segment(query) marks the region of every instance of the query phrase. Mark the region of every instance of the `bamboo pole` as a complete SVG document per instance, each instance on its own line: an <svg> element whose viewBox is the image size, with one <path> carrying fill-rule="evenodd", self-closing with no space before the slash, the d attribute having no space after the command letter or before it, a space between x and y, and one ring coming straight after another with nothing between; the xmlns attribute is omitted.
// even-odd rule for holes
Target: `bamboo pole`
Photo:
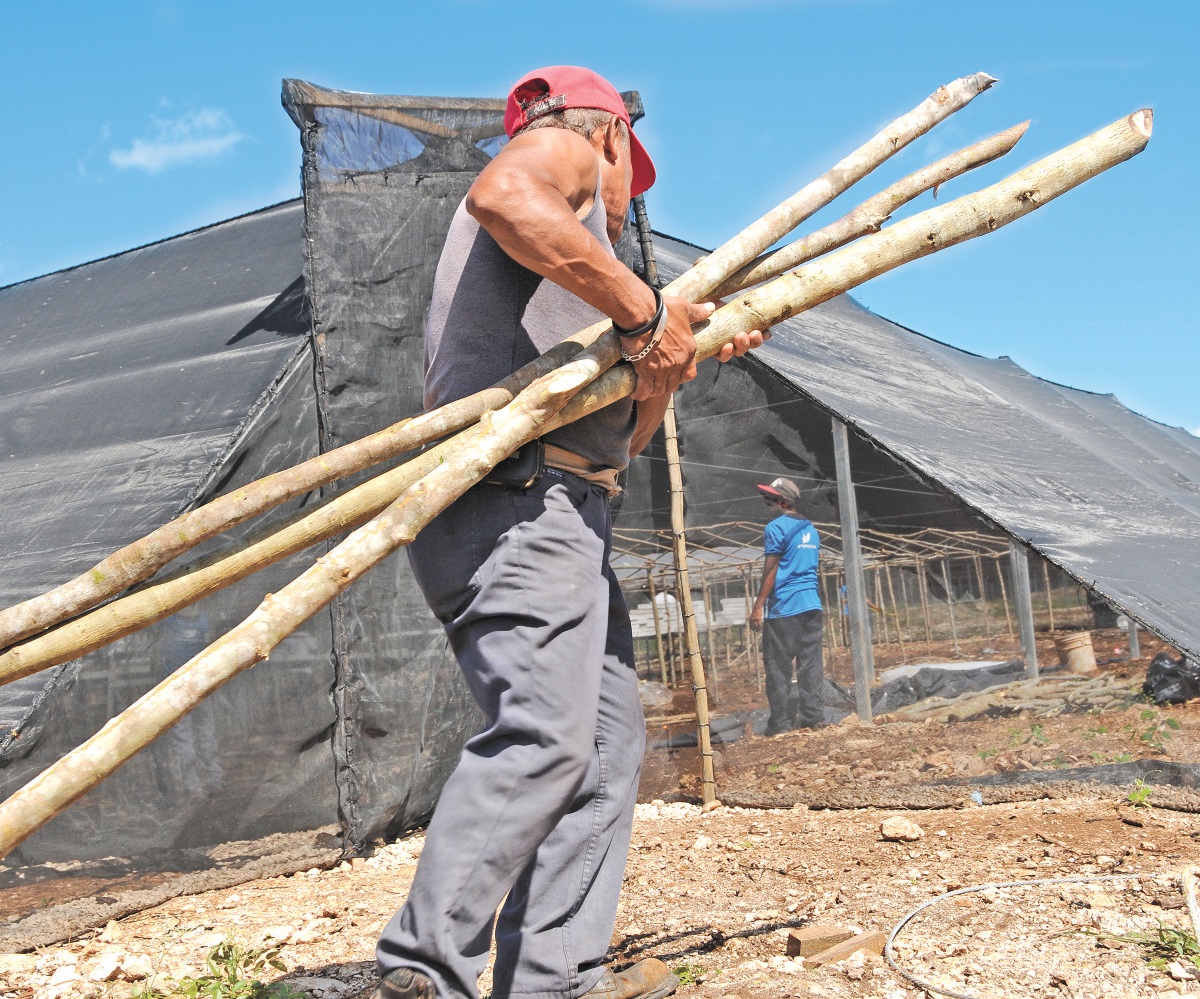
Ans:
<svg viewBox="0 0 1200 999"><path fill-rule="evenodd" d="M998 578L1000 585L1007 627L1008 635L1010 642L1015 640L1015 638L1004 576L1005 575L1000 565L1000 558L1003 556L996 556L994 561L996 565Z"/></svg>
<svg viewBox="0 0 1200 999"><path fill-rule="evenodd" d="M925 578L923 564L919 556L915 556L919 595L924 617L927 649L927 653L932 653L932 636L927 586L927 582Z"/></svg>
<svg viewBox="0 0 1200 999"><path fill-rule="evenodd" d="M245 486L181 516L118 551L85 572L43 594L0 611L0 649L57 624L145 580L189 549L256 515L338 479L476 423L484 413L510 404L529 384L553 372L612 328L607 320L575 334L487 390L413 418ZM820 177L759 219L663 289L664 293L698 301L707 296L733 273L900 149L961 108L996 81L979 72L942 87L911 112L899 118ZM609 335L605 368L619 361L620 352L616 337Z"/></svg>
<svg viewBox="0 0 1200 999"><path fill-rule="evenodd" d="M352 582L413 537L429 521L526 441L631 392L635 376L628 364L601 375L605 351L597 344L554 372L537 380L509 405L488 415L456 439L456 450L377 517L358 529L278 594L269 595L249 617L103 727L95 736L48 768L0 806L0 855L8 851L73 801L87 792L229 679L267 657L275 645ZM766 328L907 261L996 229L1142 150L1150 137L1152 113L1144 109L984 190L907 219L741 296L715 313L697 335L697 357L710 357L738 331Z"/></svg>
<svg viewBox="0 0 1200 999"><path fill-rule="evenodd" d="M942 561L942 572L948 607L949 618L954 654L957 658L960 654L960 650L957 632L954 600L949 571L949 557L945 556Z"/></svg>
<svg viewBox="0 0 1200 999"><path fill-rule="evenodd" d="M712 674L712 687L714 701L719 702L718 666L714 648L714 618L711 606L711 595L706 571L702 566L700 573L703 603L705 612L707 658Z"/></svg>
<svg viewBox="0 0 1200 999"><path fill-rule="evenodd" d="M996 159L1010 151L1025 133L1031 122L1027 121L948 156L903 178L861 204L837 221L774 252L760 256L734 274L714 293L715 297L723 297L777 276L806 262L849 243L863 235L879 231L896 210L932 188L935 194L942 183Z"/></svg>
<svg viewBox="0 0 1200 999"><path fill-rule="evenodd" d="M670 489L673 551L682 622L681 645L685 648L690 666L696 707L698 743L700 749L702 778L702 803L707 804L716 799L706 679L703 661L701 657L688 571L683 484L680 464L674 401L673 397L667 406L663 424Z"/></svg>
<svg viewBox="0 0 1200 999"><path fill-rule="evenodd" d="M876 604L879 609L878 614L880 621L880 628L883 638L883 644L889 644L889 633L886 606L883 596L880 567L876 566L874 576L874 587L876 599ZM897 627L899 622L895 622Z"/></svg>
<svg viewBox="0 0 1200 999"><path fill-rule="evenodd" d="M898 643L900 648L902 662L907 662L907 656L905 648L903 633L900 624L900 616L894 588L890 565L884 565L886 575L888 592L891 600L895 620Z"/></svg>
<svg viewBox="0 0 1200 999"><path fill-rule="evenodd" d="M653 570L648 568L647 572L648 588L654 624L658 659L662 684L668 687L668 677L661 624L657 605L656 592L653 575Z"/></svg>
<svg viewBox="0 0 1200 999"><path fill-rule="evenodd" d="M972 556L980 593L980 598L983 614L983 630L985 638L990 637L990 633L988 617L988 604L986 590L986 586L983 574L981 560L978 554Z"/></svg>

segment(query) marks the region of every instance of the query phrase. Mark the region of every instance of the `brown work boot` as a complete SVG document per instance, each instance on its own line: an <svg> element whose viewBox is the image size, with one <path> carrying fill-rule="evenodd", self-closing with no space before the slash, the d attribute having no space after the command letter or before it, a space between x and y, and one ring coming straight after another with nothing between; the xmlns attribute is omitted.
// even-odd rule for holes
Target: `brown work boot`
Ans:
<svg viewBox="0 0 1200 999"><path fill-rule="evenodd" d="M436 999L436 988L432 980L421 972L408 968L397 968L386 974L372 994L371 999Z"/></svg>
<svg viewBox="0 0 1200 999"><path fill-rule="evenodd" d="M598 983L582 999L662 999L673 994L680 984L679 980L662 961L654 958L647 958L620 972L614 973L607 969Z"/></svg>

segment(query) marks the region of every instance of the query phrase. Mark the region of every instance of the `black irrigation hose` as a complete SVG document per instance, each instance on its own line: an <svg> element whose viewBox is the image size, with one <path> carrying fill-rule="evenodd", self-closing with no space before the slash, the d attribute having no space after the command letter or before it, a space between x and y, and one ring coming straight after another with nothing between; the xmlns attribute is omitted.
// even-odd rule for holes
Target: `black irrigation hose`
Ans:
<svg viewBox="0 0 1200 999"><path fill-rule="evenodd" d="M892 951L892 943L903 927L923 910L941 901L966 894L994 888L999 889L1073 883L1088 883L1135 880L1159 876L1153 873L1053 878L984 884L955 890L937 896L923 903L909 913L892 929L884 948L884 956L891 969L915 986L929 993L935 993L957 999L981 999L977 996L944 989L922 980L897 966Z"/></svg>

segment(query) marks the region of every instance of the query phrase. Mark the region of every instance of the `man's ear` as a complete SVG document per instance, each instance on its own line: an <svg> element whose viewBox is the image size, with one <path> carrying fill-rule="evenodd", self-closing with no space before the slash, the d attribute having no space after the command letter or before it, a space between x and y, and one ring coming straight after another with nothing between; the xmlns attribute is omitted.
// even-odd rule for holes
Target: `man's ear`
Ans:
<svg viewBox="0 0 1200 999"><path fill-rule="evenodd" d="M603 130L603 152L606 159L610 164L615 164L620 156L623 145L622 122L617 117L613 116Z"/></svg>

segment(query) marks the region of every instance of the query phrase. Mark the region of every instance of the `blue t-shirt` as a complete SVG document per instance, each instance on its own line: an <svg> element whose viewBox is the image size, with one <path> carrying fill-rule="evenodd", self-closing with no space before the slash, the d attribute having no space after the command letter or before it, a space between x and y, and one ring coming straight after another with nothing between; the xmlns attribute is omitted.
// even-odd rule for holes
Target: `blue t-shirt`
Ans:
<svg viewBox="0 0 1200 999"><path fill-rule="evenodd" d="M764 530L764 549L767 556L776 555L780 558L773 589L766 606L766 618L789 617L821 608L818 586L818 569L820 545L818 532L810 521L789 515L781 515L769 523Z"/></svg>

